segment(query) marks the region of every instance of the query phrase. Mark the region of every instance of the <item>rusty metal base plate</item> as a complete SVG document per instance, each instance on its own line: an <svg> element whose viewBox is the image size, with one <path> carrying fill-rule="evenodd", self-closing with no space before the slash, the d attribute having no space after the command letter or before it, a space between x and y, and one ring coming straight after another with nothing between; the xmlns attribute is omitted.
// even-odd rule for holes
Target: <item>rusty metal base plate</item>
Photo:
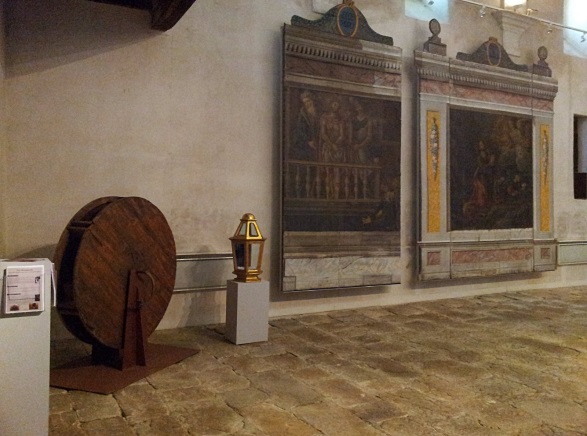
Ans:
<svg viewBox="0 0 587 436"><path fill-rule="evenodd" d="M191 349L159 344L148 344L146 352L147 366L134 366L127 369L121 370L103 365L93 365L90 356L76 360L51 370L50 375L50 385L54 387L72 390L78 390L102 394L110 394L163 369L198 353L198 349Z"/></svg>

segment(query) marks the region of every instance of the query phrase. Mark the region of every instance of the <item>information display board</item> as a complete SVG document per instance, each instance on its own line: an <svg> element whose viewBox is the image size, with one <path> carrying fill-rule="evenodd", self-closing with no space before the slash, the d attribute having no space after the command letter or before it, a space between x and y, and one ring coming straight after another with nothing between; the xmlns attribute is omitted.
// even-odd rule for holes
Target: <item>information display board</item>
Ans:
<svg viewBox="0 0 587 436"><path fill-rule="evenodd" d="M44 309L44 265L35 264L37 265L15 266L9 266L5 268L4 291L4 312L6 315L13 314L18 314L28 312L42 312Z"/></svg>

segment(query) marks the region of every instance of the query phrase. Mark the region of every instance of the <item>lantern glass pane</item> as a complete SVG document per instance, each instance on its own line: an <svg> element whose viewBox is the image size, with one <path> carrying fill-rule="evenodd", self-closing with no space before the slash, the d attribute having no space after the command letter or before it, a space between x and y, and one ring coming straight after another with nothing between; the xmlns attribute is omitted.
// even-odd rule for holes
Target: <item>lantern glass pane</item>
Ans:
<svg viewBox="0 0 587 436"><path fill-rule="evenodd" d="M241 236L245 236L246 234L246 228L247 230L246 224L241 224L238 234Z"/></svg>
<svg viewBox="0 0 587 436"><path fill-rule="evenodd" d="M249 232L250 236L257 237L258 235L258 233L256 227L254 223L250 223L249 226Z"/></svg>
<svg viewBox="0 0 587 436"><path fill-rule="evenodd" d="M240 270L244 270L245 268L245 244L241 243L237 244L235 244L235 252L236 264L236 268Z"/></svg>
<svg viewBox="0 0 587 436"><path fill-rule="evenodd" d="M260 248L260 244L251 244L250 249L251 247L250 258L250 268L253 269L258 269Z"/></svg>

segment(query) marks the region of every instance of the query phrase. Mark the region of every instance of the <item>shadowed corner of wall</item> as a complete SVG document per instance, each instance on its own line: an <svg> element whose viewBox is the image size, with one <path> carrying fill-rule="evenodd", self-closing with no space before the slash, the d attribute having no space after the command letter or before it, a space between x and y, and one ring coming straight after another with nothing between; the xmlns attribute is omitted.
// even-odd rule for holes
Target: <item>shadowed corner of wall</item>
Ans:
<svg viewBox="0 0 587 436"><path fill-rule="evenodd" d="M14 259L24 259L45 258L49 259L53 262L53 258L57 244L51 244L49 245L44 245L26 252L20 253L16 256L13 256Z"/></svg>
<svg viewBox="0 0 587 436"><path fill-rule="evenodd" d="M148 11L113 5L75 0L21 0L6 2L4 14L6 78L30 74L72 63L154 37L162 33L150 28L151 18Z"/></svg>

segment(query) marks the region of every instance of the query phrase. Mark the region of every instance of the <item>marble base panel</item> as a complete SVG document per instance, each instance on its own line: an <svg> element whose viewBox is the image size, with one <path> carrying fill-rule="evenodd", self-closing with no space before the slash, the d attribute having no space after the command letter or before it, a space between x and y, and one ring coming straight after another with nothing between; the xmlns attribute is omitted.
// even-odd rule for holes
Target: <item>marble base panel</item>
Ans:
<svg viewBox="0 0 587 436"><path fill-rule="evenodd" d="M535 245L534 250L534 269L537 271L553 271L556 269L558 260L558 244L546 242L547 243L539 244Z"/></svg>
<svg viewBox="0 0 587 436"><path fill-rule="evenodd" d="M345 256L339 257L304 258L284 259L284 277L282 286L284 291L309 290L323 288L336 288L354 286L367 286L399 283L401 276L401 265L400 258L396 256L367 257L363 256Z"/></svg>
<svg viewBox="0 0 587 436"><path fill-rule="evenodd" d="M471 244L455 246L448 244L429 245L420 247L420 280L430 280L475 277L488 277L500 275L554 270L556 266L556 242L545 242L543 243L524 243L507 245L499 244Z"/></svg>

